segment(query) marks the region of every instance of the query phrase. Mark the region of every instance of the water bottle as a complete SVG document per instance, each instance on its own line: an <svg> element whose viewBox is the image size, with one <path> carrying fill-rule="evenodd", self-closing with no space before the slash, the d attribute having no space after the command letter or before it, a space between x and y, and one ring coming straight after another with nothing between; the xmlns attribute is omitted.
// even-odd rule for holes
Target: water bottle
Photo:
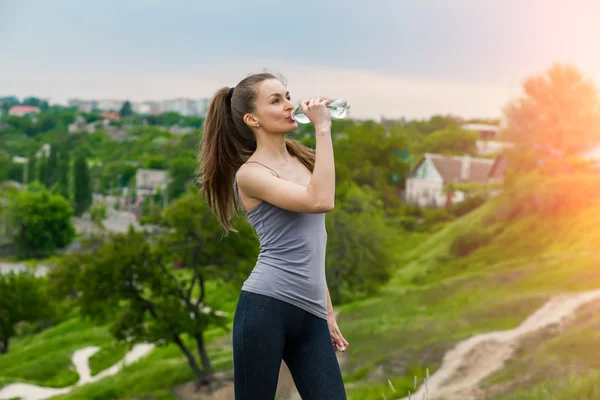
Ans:
<svg viewBox="0 0 600 400"><path fill-rule="evenodd" d="M342 119L349 115L350 106L345 99L339 99L332 102L327 106L330 116L337 119ZM305 124L310 122L309 118L303 112L300 106L296 108L293 114L293 118L299 123Z"/></svg>

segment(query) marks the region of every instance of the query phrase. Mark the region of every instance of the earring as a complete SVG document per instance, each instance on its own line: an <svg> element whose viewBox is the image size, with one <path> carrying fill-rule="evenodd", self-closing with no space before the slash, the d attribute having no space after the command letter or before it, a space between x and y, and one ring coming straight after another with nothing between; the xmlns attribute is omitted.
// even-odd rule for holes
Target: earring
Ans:
<svg viewBox="0 0 600 400"><path fill-rule="evenodd" d="M260 124L257 124L256 127L259 128L260 126Z"/></svg>

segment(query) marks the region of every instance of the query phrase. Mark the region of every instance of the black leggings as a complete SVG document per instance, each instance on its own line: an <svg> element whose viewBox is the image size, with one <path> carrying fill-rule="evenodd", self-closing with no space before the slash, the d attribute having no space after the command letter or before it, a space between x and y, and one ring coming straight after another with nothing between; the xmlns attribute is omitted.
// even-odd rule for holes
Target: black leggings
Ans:
<svg viewBox="0 0 600 400"><path fill-rule="evenodd" d="M235 400L272 400L276 393L281 362L283 360L289 368L297 389L303 400L347 400L340 369L330 336L327 321L286 302L271 297L241 290L234 318L233 335Z"/></svg>

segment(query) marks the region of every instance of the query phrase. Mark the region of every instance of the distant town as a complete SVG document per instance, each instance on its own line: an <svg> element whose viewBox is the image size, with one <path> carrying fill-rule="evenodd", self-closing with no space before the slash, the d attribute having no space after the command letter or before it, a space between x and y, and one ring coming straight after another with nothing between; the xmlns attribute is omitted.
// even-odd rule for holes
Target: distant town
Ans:
<svg viewBox="0 0 600 400"><path fill-rule="evenodd" d="M129 101L133 113L143 115L156 115L167 112L174 112L184 116L205 116L208 109L210 98L195 99L185 98L174 98L176 99L154 100L145 101L141 102ZM67 100L67 108L76 107L79 111L88 113L93 112L119 112L128 100L124 99L120 100L110 99L88 99L72 98ZM39 111L29 106L16 105L9 111L9 115L22 116ZM19 99L15 96L0 97L0 104L19 104ZM3 111L0 108L0 117Z"/></svg>

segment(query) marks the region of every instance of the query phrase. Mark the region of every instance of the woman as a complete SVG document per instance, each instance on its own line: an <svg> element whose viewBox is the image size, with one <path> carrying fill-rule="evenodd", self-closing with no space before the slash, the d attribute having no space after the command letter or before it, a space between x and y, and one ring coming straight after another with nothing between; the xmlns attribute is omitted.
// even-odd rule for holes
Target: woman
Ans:
<svg viewBox="0 0 600 400"><path fill-rule="evenodd" d="M347 349L349 345L338 328L325 279L325 254L327 237L324 215L334 209L335 175L330 116L326 107L329 101L317 98L300 102L302 109L314 125L316 133L316 152L295 141L284 138L285 134L297 128L297 123L292 116L295 107L284 84L271 73L249 75L233 88L221 88L211 101L205 123L200 159L203 196L223 227L230 232L237 232L229 223L234 212L239 216L238 205L258 234L260 253L254 269L242 287L234 318L233 336L235 400L260 400L273 399L276 392L281 361L287 364L302 399L327 400L347 399L335 351Z"/></svg>

